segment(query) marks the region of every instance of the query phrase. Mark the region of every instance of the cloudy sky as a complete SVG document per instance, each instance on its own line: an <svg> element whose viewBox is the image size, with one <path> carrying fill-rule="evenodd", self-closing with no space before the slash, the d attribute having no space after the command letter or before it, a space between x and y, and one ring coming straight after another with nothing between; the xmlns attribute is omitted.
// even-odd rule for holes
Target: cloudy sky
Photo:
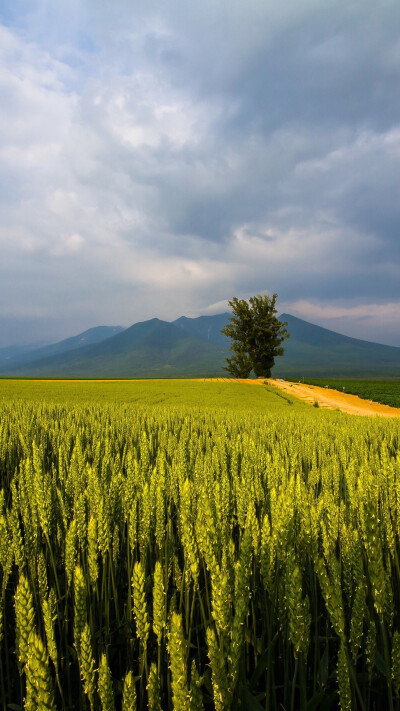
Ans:
<svg viewBox="0 0 400 711"><path fill-rule="evenodd" d="M171 320L183 314L191 316L225 311L227 299L262 292L279 293L279 309L347 334L400 346L400 5L397 0L173 0L158 3L147 0L1 0L0 17L0 344L57 340L96 325L126 325L155 316Z"/></svg>

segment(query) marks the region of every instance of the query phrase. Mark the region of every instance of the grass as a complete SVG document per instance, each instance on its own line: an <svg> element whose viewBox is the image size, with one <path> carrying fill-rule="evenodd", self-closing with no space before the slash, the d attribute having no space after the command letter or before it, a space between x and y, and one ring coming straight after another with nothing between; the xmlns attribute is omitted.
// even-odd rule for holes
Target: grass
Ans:
<svg viewBox="0 0 400 711"><path fill-rule="evenodd" d="M304 382L308 384L324 387L328 387L356 395L364 399L369 400L394 407L400 407L400 381L355 380L335 379L315 379L305 378Z"/></svg>

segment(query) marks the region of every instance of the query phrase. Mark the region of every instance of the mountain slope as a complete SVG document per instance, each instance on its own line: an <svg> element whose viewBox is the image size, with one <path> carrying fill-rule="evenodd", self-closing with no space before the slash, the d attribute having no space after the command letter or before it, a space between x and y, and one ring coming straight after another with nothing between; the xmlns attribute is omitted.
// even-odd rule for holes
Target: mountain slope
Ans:
<svg viewBox="0 0 400 711"><path fill-rule="evenodd" d="M349 337L321 327L287 314L281 314L278 319L289 322L287 328L290 334L290 338L284 342L285 353L283 357L276 359L276 365L273 371L273 376L301 377L314 375L318 377L328 376L349 377L400 377L400 348L375 343Z"/></svg>
<svg viewBox="0 0 400 711"><path fill-rule="evenodd" d="M400 348L375 343L349 337L284 313L277 318L282 321L287 321L290 338L284 342L285 353L283 357L278 357L272 374L276 376L300 377L304 375L350 377L400 377ZM225 313L214 316L204 316L190 319L183 316L173 323L210 342L217 343L227 349L229 342L219 331L228 323L231 313Z"/></svg>
<svg viewBox="0 0 400 711"><path fill-rule="evenodd" d="M155 318L149 321L138 323L116 335L98 344L86 346L76 350L56 355L27 364L13 371L17 375L41 376L110 377L135 377L204 376L222 373L222 367L224 360L224 350L215 345L195 337L178 327Z"/></svg>
<svg viewBox="0 0 400 711"><path fill-rule="evenodd" d="M171 323L155 319L138 323L98 343L93 343L37 359L33 362L20 363L12 369L2 370L2 374L23 376L86 377L198 377L227 375L223 368L228 351L229 342L220 334L220 330L228 321L230 315L226 313L213 316L205 316L194 319L182 317ZM272 375L276 377L317 377L400 378L400 348L355 339L315 325L288 314L282 314L279 319L287 322L291 337L284 343L285 355L277 359ZM47 347L40 349L39 353L47 352ZM75 340L68 339L55 346Z"/></svg>
<svg viewBox="0 0 400 711"><path fill-rule="evenodd" d="M195 318L181 317L174 321L173 324L193 335L214 344L225 348L229 346L229 340L221 334L221 330L228 322L231 315L230 312L211 316L202 316Z"/></svg>
<svg viewBox="0 0 400 711"><path fill-rule="evenodd" d="M27 364L51 357L60 354L78 349L91 344L95 344L103 341L123 331L123 327L119 326L99 326L87 330L75 336L63 340L59 342L38 348L13 351L7 354L10 357L0 359L0 371L6 370L14 370Z"/></svg>
<svg viewBox="0 0 400 711"><path fill-rule="evenodd" d="M24 346L12 345L0 348L0 367L7 367L11 363L15 363L29 354L39 349L39 345L25 345Z"/></svg>

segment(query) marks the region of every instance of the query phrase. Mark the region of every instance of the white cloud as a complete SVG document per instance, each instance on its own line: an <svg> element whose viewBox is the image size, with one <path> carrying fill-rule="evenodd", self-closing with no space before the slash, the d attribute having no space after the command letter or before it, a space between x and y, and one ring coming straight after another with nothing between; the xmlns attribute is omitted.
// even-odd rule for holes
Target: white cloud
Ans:
<svg viewBox="0 0 400 711"><path fill-rule="evenodd" d="M292 310L309 318L331 319L344 318L351 320L355 317L358 318L368 318L372 317L383 318L387 320L394 318L400 318L400 301L392 303L376 304L371 303L367 304L360 304L349 306L344 305L328 304L324 305L308 302L310 301L300 299L287 305Z"/></svg>
<svg viewBox="0 0 400 711"><path fill-rule="evenodd" d="M56 257L63 257L67 255L71 255L80 253L84 245L85 241L81 235L75 233L71 235L62 236L56 243L51 253L53 255Z"/></svg>
<svg viewBox="0 0 400 711"><path fill-rule="evenodd" d="M310 321L334 331L340 332L352 337L373 341L385 343L389 345L400 346L400 302L351 304L329 303L316 303L301 299L296 301L281 304L281 311L287 312Z"/></svg>

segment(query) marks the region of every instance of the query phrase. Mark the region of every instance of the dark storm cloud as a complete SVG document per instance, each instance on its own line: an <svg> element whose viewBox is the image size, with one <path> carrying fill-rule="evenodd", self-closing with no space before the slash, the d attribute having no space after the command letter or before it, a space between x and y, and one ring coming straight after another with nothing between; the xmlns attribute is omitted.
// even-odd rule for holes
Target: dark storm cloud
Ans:
<svg viewBox="0 0 400 711"><path fill-rule="evenodd" d="M257 291L277 291L286 308L330 326L329 322L363 332L387 323L379 338L400 339L400 320L393 305L400 301L399 244L400 77L399 4L389 1L256 1L227 4L213 1L155 3L124 1L99 3L92 0L53 3L37 0L33 3L4 3L0 12L2 91L0 155L1 212L0 323L34 322L37 339L64 335L102 322L126 324L156 315L167 318L221 308L233 294L248 296ZM16 331L5 324L1 337L5 345Z"/></svg>

